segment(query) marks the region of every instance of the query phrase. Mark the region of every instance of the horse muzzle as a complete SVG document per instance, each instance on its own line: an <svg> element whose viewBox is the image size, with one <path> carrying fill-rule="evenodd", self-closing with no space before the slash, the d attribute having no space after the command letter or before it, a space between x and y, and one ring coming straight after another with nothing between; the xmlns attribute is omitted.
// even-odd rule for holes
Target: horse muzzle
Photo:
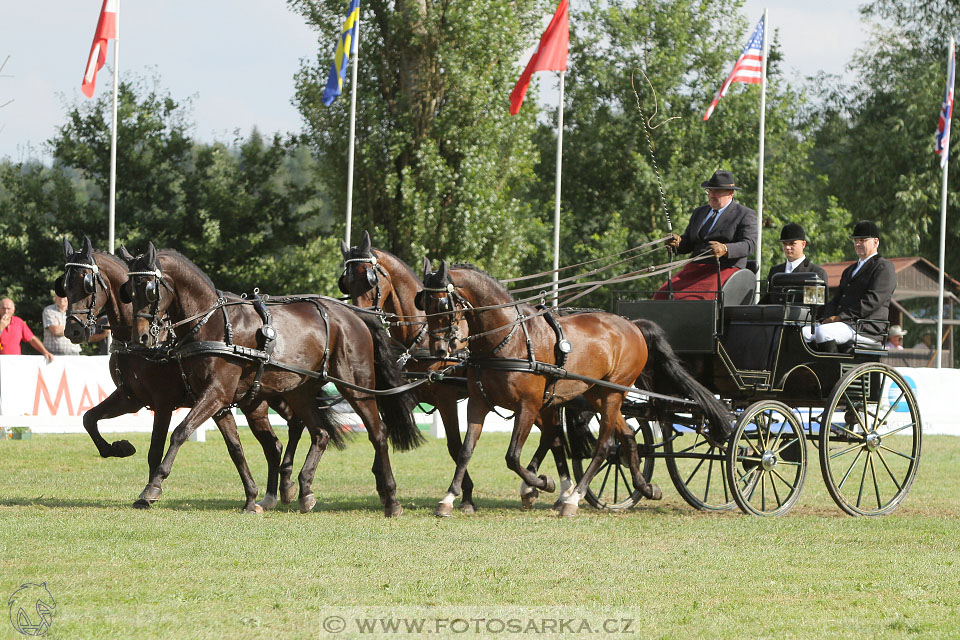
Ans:
<svg viewBox="0 0 960 640"><path fill-rule="evenodd" d="M69 316L66 321L63 334L68 339L74 344L79 344L88 340L90 336L89 329L74 316Z"/></svg>

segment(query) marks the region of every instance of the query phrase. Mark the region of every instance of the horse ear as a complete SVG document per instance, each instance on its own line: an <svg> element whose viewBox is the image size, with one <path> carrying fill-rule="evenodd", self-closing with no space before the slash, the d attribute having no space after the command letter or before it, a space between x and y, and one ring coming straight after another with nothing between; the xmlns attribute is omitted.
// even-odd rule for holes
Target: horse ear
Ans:
<svg viewBox="0 0 960 640"><path fill-rule="evenodd" d="M155 264L157 256L156 255L156 249L152 241L149 241L147 250L145 255L146 259L146 263L151 266Z"/></svg>
<svg viewBox="0 0 960 640"><path fill-rule="evenodd" d="M447 278L447 265L445 260L441 260L440 268L437 273L439 278L443 283Z"/></svg>
<svg viewBox="0 0 960 640"><path fill-rule="evenodd" d="M341 252L345 259L349 257L350 253L350 248L343 239L340 240Z"/></svg>
<svg viewBox="0 0 960 640"><path fill-rule="evenodd" d="M371 249L371 240L368 231L364 231L364 238L362 242L360 247L360 251L364 254L368 254Z"/></svg>
<svg viewBox="0 0 960 640"><path fill-rule="evenodd" d="M117 251L117 255L128 264L135 260L134 256L126 249L125 245L121 245Z"/></svg>
<svg viewBox="0 0 960 640"><path fill-rule="evenodd" d="M68 258L74 254L75 252L69 240L65 236L62 241L63 245L64 257Z"/></svg>
<svg viewBox="0 0 960 640"><path fill-rule="evenodd" d="M93 248L89 237L85 235L83 241L83 246L82 251L85 257L92 257Z"/></svg>
<svg viewBox="0 0 960 640"><path fill-rule="evenodd" d="M423 270L424 278L430 273L431 269L431 264L429 258L424 257L423 262Z"/></svg>

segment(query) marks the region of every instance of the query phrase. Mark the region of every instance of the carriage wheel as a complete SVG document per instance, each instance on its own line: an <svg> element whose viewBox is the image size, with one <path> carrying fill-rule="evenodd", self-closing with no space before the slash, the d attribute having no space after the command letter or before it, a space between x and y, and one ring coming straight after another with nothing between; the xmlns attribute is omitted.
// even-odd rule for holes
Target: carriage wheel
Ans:
<svg viewBox="0 0 960 640"><path fill-rule="evenodd" d="M727 452L727 474L733 497L737 504L745 513L764 516L782 515L791 509L798 499L804 482L806 470L806 451L804 430L792 409L781 402L765 400L750 405L738 418Z"/></svg>
<svg viewBox="0 0 960 640"><path fill-rule="evenodd" d="M634 488L628 460L621 443L617 439L588 487L585 498L592 507L604 510L623 510L631 508L642 499L640 492ZM579 482L591 461L599 428L599 418L591 411L577 412L575 417L573 409L564 407L563 419L570 442L572 463L575 480ZM656 423L625 416L627 424L633 431L637 441L640 471L648 483L652 478L655 460L653 456L654 447L662 441L659 427ZM584 440L578 439L571 430L569 420L582 420L591 434Z"/></svg>
<svg viewBox="0 0 960 640"><path fill-rule="evenodd" d="M868 363L851 370L836 384L822 421L819 435L821 468L827 489L839 507L850 515L883 515L895 509L907 494L915 478L921 451L922 424L915 396L902 376L891 367L877 363Z"/></svg>
<svg viewBox="0 0 960 640"><path fill-rule="evenodd" d="M692 429L682 428L678 429L668 417L661 422L669 425L664 444L664 455L669 475L677 491L684 500L695 509L709 511L722 511L731 509L735 506L724 471L724 455L722 450L708 441L698 432Z"/></svg>

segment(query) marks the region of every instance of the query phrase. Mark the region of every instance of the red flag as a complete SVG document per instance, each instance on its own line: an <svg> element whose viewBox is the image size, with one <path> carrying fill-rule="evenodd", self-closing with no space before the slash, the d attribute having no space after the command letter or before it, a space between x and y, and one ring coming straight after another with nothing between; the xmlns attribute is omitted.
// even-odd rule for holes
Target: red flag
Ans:
<svg viewBox="0 0 960 640"><path fill-rule="evenodd" d="M561 0L551 21L541 38L537 48L524 70L510 95L511 105L510 111L511 115L516 115L522 104L530 82L531 77L534 72L547 70L562 71L567 69L568 44L569 40L568 19L568 0Z"/></svg>
<svg viewBox="0 0 960 640"><path fill-rule="evenodd" d="M94 91L97 71L104 66L108 39L117 39L117 22L118 0L104 0L90 52L81 87L82 91L88 98L92 98Z"/></svg>

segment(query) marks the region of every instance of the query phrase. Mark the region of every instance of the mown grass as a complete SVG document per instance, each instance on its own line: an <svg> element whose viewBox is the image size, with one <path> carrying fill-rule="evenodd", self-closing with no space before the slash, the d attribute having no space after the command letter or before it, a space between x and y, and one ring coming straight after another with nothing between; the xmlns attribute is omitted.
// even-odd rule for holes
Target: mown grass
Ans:
<svg viewBox="0 0 960 640"><path fill-rule="evenodd" d="M318 637L322 609L389 604L400 614L417 606L481 607L522 606L566 612L610 608L633 619L634 637L960 637L960 438L927 437L917 482L901 508L891 516L875 519L844 517L823 488L813 448L807 483L799 504L787 517L772 519L696 512L680 500L661 465L654 477L664 488L664 500L624 513L601 513L584 506L578 519L558 519L544 502L531 512L520 511L517 478L502 464L508 436L488 433L481 439L472 466L480 512L439 521L431 515L453 472L442 440L433 440L417 451L392 456L404 512L399 519L383 519L371 476L372 449L361 435L343 452L330 450L321 462L315 483L319 505L313 513L301 516L291 504L260 517L240 514L242 487L218 434L205 443L188 443L181 451L161 502L147 512L129 507L146 482L146 435L129 435L139 452L127 459L100 459L86 435L36 436L30 441L0 441L0 596L2 603L22 582L46 582L58 605L49 638L235 638ZM249 430L240 432L254 473L262 483L266 466ZM21 638L7 621L4 607L0 638Z"/></svg>

